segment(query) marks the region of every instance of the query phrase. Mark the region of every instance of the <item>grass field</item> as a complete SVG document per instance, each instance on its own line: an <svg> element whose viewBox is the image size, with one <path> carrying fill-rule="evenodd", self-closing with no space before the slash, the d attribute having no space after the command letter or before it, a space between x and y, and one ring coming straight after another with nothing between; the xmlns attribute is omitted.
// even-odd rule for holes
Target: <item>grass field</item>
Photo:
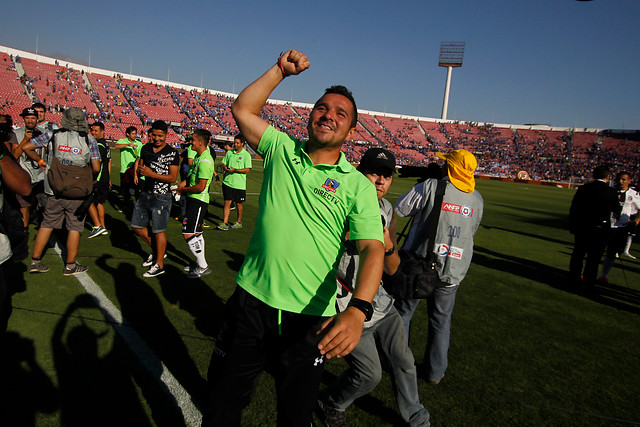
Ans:
<svg viewBox="0 0 640 427"><path fill-rule="evenodd" d="M143 278L142 260L149 251L129 232L128 221L113 201L107 204L109 235L87 240L88 230L82 236L78 261L89 266L88 280L62 276L63 263L55 248L49 248L43 261L53 268L47 275L28 275L14 282L13 314L0 349L0 380L6 395L0 404L0 426L40 425L179 426L196 421L204 396L206 374L224 304L234 288L234 281L252 232L262 175L261 162L256 161L249 182L243 229L223 232L212 228L205 230L206 256L214 272L200 280L187 280L183 268L192 257L181 235L178 221L170 220L166 274L152 279ZM478 180L477 187L485 199L485 215L477 235L473 263L458 293L453 317L449 370L438 387L419 381L421 399L431 414L433 425L611 425L640 424L640 260L620 260L609 276L612 285L587 298L567 289L565 277L573 240L567 229L567 212L574 190ZM385 375L378 387L348 410L348 419L355 426L400 425L389 375ZM271 376L264 374L252 403L243 414L243 426L275 425L275 401ZM422 361L426 340L426 305L421 303L414 318L410 344L417 361ZM221 194L214 194L206 221L214 226L222 219ZM393 202L416 181L396 178L388 197ZM326 364L325 384L345 369L345 361L333 359ZM105 295L100 304L86 293ZM15 268L18 273L26 271L27 260ZM640 245L636 243L631 252L640 255ZM115 155L113 171L119 170Z"/></svg>

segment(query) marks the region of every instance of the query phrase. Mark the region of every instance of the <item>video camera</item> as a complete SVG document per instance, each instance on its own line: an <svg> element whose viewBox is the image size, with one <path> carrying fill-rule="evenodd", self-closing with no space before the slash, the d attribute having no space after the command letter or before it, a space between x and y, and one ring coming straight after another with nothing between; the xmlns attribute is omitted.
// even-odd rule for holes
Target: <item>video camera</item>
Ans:
<svg viewBox="0 0 640 427"><path fill-rule="evenodd" d="M426 166L402 166L399 170L399 177L403 178L407 177L409 178L413 177L417 178L417 181L420 182L430 178L440 179L442 176L442 169L437 163L433 162Z"/></svg>
<svg viewBox="0 0 640 427"><path fill-rule="evenodd" d="M96 199L98 190L95 187L89 195L76 210L74 214L79 221L84 221L85 218L91 205Z"/></svg>

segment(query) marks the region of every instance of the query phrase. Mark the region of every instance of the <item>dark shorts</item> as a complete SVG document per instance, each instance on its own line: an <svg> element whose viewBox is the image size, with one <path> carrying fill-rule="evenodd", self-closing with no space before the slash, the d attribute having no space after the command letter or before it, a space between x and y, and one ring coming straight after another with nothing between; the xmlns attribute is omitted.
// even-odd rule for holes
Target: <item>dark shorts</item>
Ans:
<svg viewBox="0 0 640 427"><path fill-rule="evenodd" d="M93 201L94 204L103 204L106 202L109 192L108 182L99 182L94 184L93 189L94 192L93 195L94 196Z"/></svg>
<svg viewBox="0 0 640 427"><path fill-rule="evenodd" d="M136 187L134 181L134 169L133 167L129 167L124 173L120 173L121 183L121 187L124 189L134 188Z"/></svg>
<svg viewBox="0 0 640 427"><path fill-rule="evenodd" d="M152 232L155 234L163 232L166 230L169 218L172 201L172 194L157 194L144 192L140 196L136 202L132 215L131 228L146 228L151 220Z"/></svg>
<svg viewBox="0 0 640 427"><path fill-rule="evenodd" d="M246 198L246 190L235 189L224 184L222 184L222 188L223 196L224 200L230 200L236 203L243 203Z"/></svg>
<svg viewBox="0 0 640 427"><path fill-rule="evenodd" d="M182 234L199 234L203 232L203 226L204 218L207 212L208 204L190 197L186 197L186 213L182 223Z"/></svg>
<svg viewBox="0 0 640 427"><path fill-rule="evenodd" d="M75 231L82 232L84 228L84 221L79 221L75 215L75 212L79 206L83 203L83 200L75 200L59 199L53 196L48 197L45 207L43 219L40 228L47 228L58 229L62 228L63 221L66 221L66 229L70 231Z"/></svg>

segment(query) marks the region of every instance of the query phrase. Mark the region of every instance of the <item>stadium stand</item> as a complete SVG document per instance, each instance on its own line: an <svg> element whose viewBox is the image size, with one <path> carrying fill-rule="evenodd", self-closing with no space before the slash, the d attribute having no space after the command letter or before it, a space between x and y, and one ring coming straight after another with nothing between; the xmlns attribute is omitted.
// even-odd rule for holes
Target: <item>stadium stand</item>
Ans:
<svg viewBox="0 0 640 427"><path fill-rule="evenodd" d="M15 122L25 105L29 105L31 102L30 98L27 96L26 91L18 76L12 55L2 52L2 62L0 68L0 107L6 114L10 114Z"/></svg>
<svg viewBox="0 0 640 427"><path fill-rule="evenodd" d="M594 166L605 162L615 169L640 170L640 145L637 131L633 140L624 134L595 129L554 128L543 125L504 125L432 119L360 110L354 141L345 143L344 150L348 160L355 163L365 150L373 146L385 147L395 153L399 165L420 166L435 160L434 152L463 148L473 152L479 159L479 172L487 175L514 178L523 170L530 179L561 181L588 178ZM124 137L124 129L131 125L137 126L142 138L146 140L146 130L153 120L161 119L171 123L167 141L174 146L181 143L184 134L200 127L210 130L216 140L227 140L238 131L229 108L234 99L232 94L134 76L127 76L106 70L98 70L75 64L60 65L57 60L3 47L0 71L0 110L13 116L18 126L20 112L34 101L42 101L49 109L48 120L59 122L60 112L71 105L85 109L90 120L99 120L105 123L107 139L115 140ZM307 138L307 122L312 105L300 103L269 100L261 112L262 117L277 128L297 138Z"/></svg>

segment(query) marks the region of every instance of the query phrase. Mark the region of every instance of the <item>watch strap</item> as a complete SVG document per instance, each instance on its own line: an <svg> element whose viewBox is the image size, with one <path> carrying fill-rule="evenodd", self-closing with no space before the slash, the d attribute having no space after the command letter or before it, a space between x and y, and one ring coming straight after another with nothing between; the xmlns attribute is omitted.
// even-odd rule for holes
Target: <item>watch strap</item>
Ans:
<svg viewBox="0 0 640 427"><path fill-rule="evenodd" d="M367 301L357 298L351 298L350 303L349 301L348 307L352 307L356 308L361 311L365 314L365 321L371 320L373 313L373 307L371 303Z"/></svg>

